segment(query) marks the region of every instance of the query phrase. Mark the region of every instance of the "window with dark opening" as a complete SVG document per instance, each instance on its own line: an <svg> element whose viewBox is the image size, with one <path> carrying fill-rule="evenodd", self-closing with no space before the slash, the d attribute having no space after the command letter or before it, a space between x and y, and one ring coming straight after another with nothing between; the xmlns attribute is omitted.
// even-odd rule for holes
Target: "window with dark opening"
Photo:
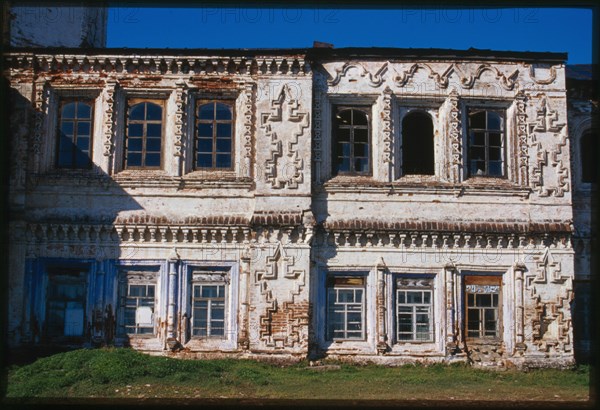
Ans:
<svg viewBox="0 0 600 410"><path fill-rule="evenodd" d="M497 177L504 176L504 150L505 146L504 117L504 113L499 111L477 110L469 110L468 141L468 153L469 173L473 176L493 176Z"/></svg>
<svg viewBox="0 0 600 410"><path fill-rule="evenodd" d="M589 132L584 133L580 140L581 171L581 181L587 183L593 183L597 182L597 175L598 171L597 166L598 144L598 140L590 130Z"/></svg>
<svg viewBox="0 0 600 410"><path fill-rule="evenodd" d="M59 116L57 168L86 169L91 167L92 114L93 108L93 103L89 100L72 100L61 102Z"/></svg>
<svg viewBox="0 0 600 410"><path fill-rule="evenodd" d="M363 340L365 337L365 277L329 277L327 284L327 340Z"/></svg>
<svg viewBox="0 0 600 410"><path fill-rule="evenodd" d="M334 107L332 158L333 168L333 174L364 175L369 175L371 172L370 159L370 116L368 107Z"/></svg>
<svg viewBox="0 0 600 410"><path fill-rule="evenodd" d="M86 272L80 269L68 268L56 268L49 271L47 292L46 323L47 335L50 339L63 338L83 337L85 328Z"/></svg>
<svg viewBox="0 0 600 410"><path fill-rule="evenodd" d="M472 276L470 275L465 277L466 314L467 338L483 339L498 339L500 335L501 276Z"/></svg>
<svg viewBox="0 0 600 410"><path fill-rule="evenodd" d="M195 153L195 169L232 169L233 137L233 106L226 103L212 101L210 102L199 102L197 111L196 126Z"/></svg>
<svg viewBox="0 0 600 410"><path fill-rule="evenodd" d="M163 128L163 111L162 106L151 102L142 102L130 101L127 118L127 124L125 154L125 168L161 168L161 151Z"/></svg>
<svg viewBox="0 0 600 410"><path fill-rule="evenodd" d="M433 125L431 116L424 112L415 111L407 114L402 121L402 166L404 175L414 174L421 175L434 175L434 158Z"/></svg>

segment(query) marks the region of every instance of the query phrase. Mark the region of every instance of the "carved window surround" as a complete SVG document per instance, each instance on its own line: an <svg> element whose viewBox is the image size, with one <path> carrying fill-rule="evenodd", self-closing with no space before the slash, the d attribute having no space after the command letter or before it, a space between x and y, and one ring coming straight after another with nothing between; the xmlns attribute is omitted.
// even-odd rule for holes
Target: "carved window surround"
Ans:
<svg viewBox="0 0 600 410"><path fill-rule="evenodd" d="M102 150L104 110L102 104L102 86L97 84L76 86L60 85L45 82L39 105L40 124L39 135L39 173L58 172L67 175L72 173L80 175L82 171L88 175L100 169L98 165L102 163ZM90 146L92 165L91 169L72 169L56 167L57 147L57 140L59 112L61 105L61 99L71 99L73 98L81 98L93 101L92 120L92 132Z"/></svg>
<svg viewBox="0 0 600 410"><path fill-rule="evenodd" d="M184 105L184 110L187 121L184 126L182 139L184 146L183 151L183 176L186 181L198 181L218 179L228 181L235 181L248 175L243 159L245 155L245 147L243 139L246 129L245 115L247 111L245 104L248 98L242 87L235 90L229 89L215 89L205 90L201 88L191 88L187 91L189 96ZM206 102L215 101L231 105L233 110L232 135L233 150L232 155L232 169L215 170L203 169L194 170L194 140L196 132L195 128L197 112L197 105L199 101ZM250 101L253 101L254 95L251 89Z"/></svg>
<svg viewBox="0 0 600 410"><path fill-rule="evenodd" d="M178 338L185 347L194 350L237 350L238 317L239 271L239 264L232 262L202 262L181 260L178 284L181 306L181 317L178 328ZM193 313L192 298L193 286L204 283L220 283L225 285L225 331L223 336L216 338L193 336L191 322Z"/></svg>
<svg viewBox="0 0 600 410"><path fill-rule="evenodd" d="M153 88L133 88L123 87L116 90L114 98L115 124L114 153L110 175L136 176L140 172L144 174L152 173L157 176L177 175L172 169L176 163L174 162L171 147L174 141L171 140L174 134L174 123L169 119L170 105L170 98L174 92L172 88L167 89ZM152 170L148 169L124 169L125 142L127 129L127 108L129 99L142 100L159 103L163 111L161 155L161 169Z"/></svg>
<svg viewBox="0 0 600 410"><path fill-rule="evenodd" d="M321 162L320 177L322 181L353 178L357 181L365 179L372 180L376 180L380 178L379 172L376 169L380 155L379 148L381 144L376 141L379 137L380 131L379 111L375 108L376 103L380 97L380 94L366 94L358 95L336 94L330 94L322 93L324 102L321 106L320 118L321 142ZM333 120L332 122L333 108L334 105L353 106L371 106L371 147L370 152L373 171L372 176L352 176L338 175L332 179L332 146Z"/></svg>

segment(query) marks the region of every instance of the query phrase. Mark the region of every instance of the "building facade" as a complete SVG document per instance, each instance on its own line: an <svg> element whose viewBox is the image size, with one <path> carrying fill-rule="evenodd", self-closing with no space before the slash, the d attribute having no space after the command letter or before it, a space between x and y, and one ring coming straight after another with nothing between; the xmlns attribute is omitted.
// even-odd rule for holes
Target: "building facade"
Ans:
<svg viewBox="0 0 600 410"><path fill-rule="evenodd" d="M5 55L5 74L11 98L9 339L10 346L79 346L126 345L148 352L190 357L331 358L389 364L462 361L494 366L563 367L574 363L571 307L575 269L572 198L564 54L410 49L314 49L260 50L136 50L14 49Z"/></svg>

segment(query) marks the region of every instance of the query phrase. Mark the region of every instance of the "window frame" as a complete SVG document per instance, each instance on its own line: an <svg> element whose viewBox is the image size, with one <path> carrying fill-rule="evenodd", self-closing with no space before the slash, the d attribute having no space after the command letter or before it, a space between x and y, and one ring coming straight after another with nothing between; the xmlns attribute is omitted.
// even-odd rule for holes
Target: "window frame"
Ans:
<svg viewBox="0 0 600 410"><path fill-rule="evenodd" d="M217 97L208 96L195 99L193 106L194 110L193 133L191 169L192 172L232 172L235 170L236 136L236 98L230 94L225 96ZM216 167L216 160L217 128L213 127L212 146L212 151L211 153L213 166L209 167L199 167L197 163L197 157L198 151L197 147L199 138L198 133L198 126L201 122L210 120L202 120L199 117L199 108L208 103L228 105L231 110L231 120L218 120L215 118L209 121L213 124L224 123L230 123L231 127L231 147L230 151L231 163L230 167Z"/></svg>
<svg viewBox="0 0 600 410"><path fill-rule="evenodd" d="M369 177L373 176L373 153L374 149L373 138L373 109L372 105L361 103L352 104L346 102L342 103L333 103L331 107L331 177L342 176L365 176ZM337 115L344 110L356 110L364 113L367 117L367 140L368 154L366 157L368 161L368 171L362 172L357 172L354 168L354 149L356 144L354 141L354 127L364 127L352 124L349 126L351 131L349 144L351 151L350 158L351 171L340 171L337 169L338 149L338 126Z"/></svg>
<svg viewBox="0 0 600 410"><path fill-rule="evenodd" d="M152 338L157 336L157 330L156 315L158 311L158 306L159 280L160 279L159 270L153 266L143 267L128 267L120 268L118 283L118 312L117 335L122 337L137 338ZM127 308L127 299L130 298L129 292L131 285L136 286L154 286L154 302L152 308L152 333L147 333L129 332L128 328L132 327L131 325L127 325L126 320L125 312ZM136 301L136 316L137 314L137 308L142 307ZM137 319L133 326L136 329L138 328Z"/></svg>
<svg viewBox="0 0 600 410"><path fill-rule="evenodd" d="M82 342L86 336L88 289L89 267L75 266L53 266L47 268L47 283L45 291L45 306L44 337L49 341L53 343L72 342ZM64 323L62 334L50 334L49 330L50 326L50 313L51 309L49 305L53 299L51 296L51 287L53 282L60 282L62 278L62 283L76 283L83 286L83 294L81 300L83 313L82 324L82 330L81 335L66 335L64 329ZM70 301L63 298L63 314L66 315L67 308L66 304ZM68 272L77 273L77 277L70 278Z"/></svg>
<svg viewBox="0 0 600 410"><path fill-rule="evenodd" d="M331 274L326 276L325 293L325 332L324 337L325 341L334 342L363 342L367 341L367 294L368 289L367 284L367 276L362 274L349 275L347 274ZM352 313L344 309L344 331L345 337L341 338L334 336L335 330L330 327L332 325L331 318L331 310L330 303L331 299L330 290L346 289L361 290L362 294L360 303L353 302L360 305L361 321L360 337L347 337L348 329L348 313ZM335 286L335 283L331 284L337 280L348 280L361 281L361 285L355 284L346 284ZM336 295L336 302L333 304L337 304L337 292Z"/></svg>
<svg viewBox="0 0 600 410"><path fill-rule="evenodd" d="M505 105L493 104L468 104L467 102L465 111L466 129L465 143L466 173L467 178L489 178L508 179L509 145L508 113L508 109ZM485 154L484 162L486 170L483 174L471 173L471 148L473 144L471 144L471 133L472 129L470 124L472 114L486 112L485 118L486 124L484 129L476 128L474 130L484 133L484 146L476 145L479 147L483 147ZM500 149L501 161L501 175L489 175L489 152L490 148L489 141L489 134L494 131L499 132L501 136L501 145ZM499 115L502 125L500 130L488 129L488 114L490 112Z"/></svg>
<svg viewBox="0 0 600 410"><path fill-rule="evenodd" d="M464 276L463 281L463 287L464 307L463 311L464 319L464 330L465 340L473 342L480 342L489 341L498 342L503 339L503 311L504 307L502 278L502 274L488 274L476 272L472 272ZM469 328L469 310L477 310L482 311L482 309L488 310L491 309L496 312L495 325L495 336L487 336L485 333L485 317L480 314L478 319L479 325L478 336L471 336ZM475 306L471 308L469 304L469 295L475 295L477 294L486 294L497 295L497 302L496 306L485 306L481 307ZM497 286L497 292L480 292L470 292L468 286ZM491 299L493 303L493 295Z"/></svg>
<svg viewBox="0 0 600 410"><path fill-rule="evenodd" d="M123 171L140 170L155 170L159 171L165 169L166 152L165 147L167 140L166 134L167 128L166 120L167 120L166 110L167 102L166 97L142 97L135 95L125 95L123 118L124 116L123 133L123 138L122 155L121 168ZM152 103L161 107L161 139L160 162L160 166L128 166L127 162L129 130L129 114L132 107L142 103ZM145 151L147 135L142 135L142 161L145 165ZM147 124L147 120L134 120Z"/></svg>
<svg viewBox="0 0 600 410"><path fill-rule="evenodd" d="M94 98L88 95L84 95L80 96L59 96L58 101L58 105L55 138L55 145L54 168L61 170L88 170L92 169L94 164L93 157L94 133L95 129L94 124L95 118L94 111L96 106ZM71 166L60 166L59 161L61 142L63 111L64 106L71 103L83 103L89 105L90 109L90 116L89 120L90 125L88 151L88 161L87 165L83 167ZM80 122L78 117L73 117L74 129L73 139L71 142L74 146L71 153L72 158L77 154L77 141L78 133L75 133L76 126Z"/></svg>
<svg viewBox="0 0 600 410"><path fill-rule="evenodd" d="M188 299L189 307L189 336L191 340L226 340L228 337L230 308L229 306L230 302L230 275L229 277L230 267L203 267L199 269L198 268L192 269L189 289L191 294ZM223 297L218 299L222 299L223 309L223 335L213 335L209 334L203 335L198 335L194 334L195 306L194 307L195 295L195 286L223 286ZM207 331L210 326L208 319L207 324ZM198 298L201 300L205 298Z"/></svg>
<svg viewBox="0 0 600 410"><path fill-rule="evenodd" d="M395 278L394 283L393 296L394 316L393 320L394 338L396 343L404 344L405 343L417 344L424 343L435 343L435 312L434 308L435 298L435 277L430 275L417 277L413 276L407 276L403 275ZM411 321L413 337L410 339L400 339L399 309L401 305L399 298L399 292L416 291L429 293L429 303L417 303L410 304L405 302L404 305L413 307L411 314ZM417 333L416 318L417 313L415 307L428 307L428 339L419 339L416 337ZM418 284L424 281L427 283Z"/></svg>

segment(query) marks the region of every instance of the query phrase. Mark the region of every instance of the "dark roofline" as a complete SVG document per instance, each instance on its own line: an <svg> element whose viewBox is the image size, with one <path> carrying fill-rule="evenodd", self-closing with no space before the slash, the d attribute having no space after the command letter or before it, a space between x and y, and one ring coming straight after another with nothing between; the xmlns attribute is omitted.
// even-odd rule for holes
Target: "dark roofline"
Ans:
<svg viewBox="0 0 600 410"><path fill-rule="evenodd" d="M375 47L371 48L359 47L334 49L317 48L309 50L309 54L313 59L326 60L344 58L407 59L423 58L438 59L490 60L517 61L529 61L555 63L564 63L567 59L569 55L565 52L540 52L518 51L500 51L485 49L478 49L472 48L465 50L430 48L391 48Z"/></svg>
<svg viewBox="0 0 600 410"><path fill-rule="evenodd" d="M163 55L176 56L204 56L243 57L291 55L297 56L305 55L307 59L324 61L340 59L388 59L399 60L421 58L434 59L491 60L557 63L564 63L567 59L567 53L561 52L497 51L471 48L467 50L428 48L395 48L373 47L325 48L274 48L220 49L194 48L72 48L49 47L45 48L5 48L5 52L13 53L85 55L134 55L159 56Z"/></svg>

